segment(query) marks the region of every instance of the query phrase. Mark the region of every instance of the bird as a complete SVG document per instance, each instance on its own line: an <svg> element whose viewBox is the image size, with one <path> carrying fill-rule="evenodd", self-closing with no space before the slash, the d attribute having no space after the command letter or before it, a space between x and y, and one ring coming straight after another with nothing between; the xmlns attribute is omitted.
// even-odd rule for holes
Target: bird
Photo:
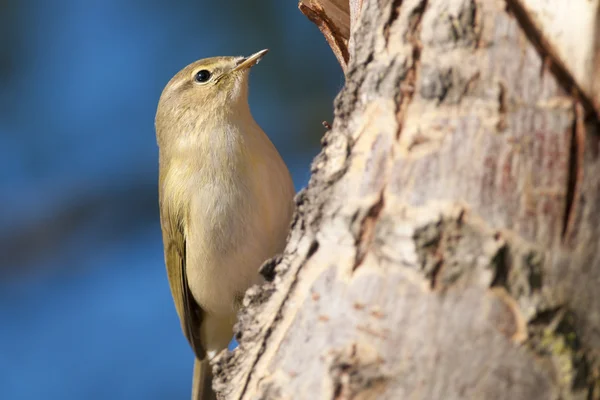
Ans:
<svg viewBox="0 0 600 400"><path fill-rule="evenodd" d="M192 400L216 399L212 384L211 359L228 346L233 336L233 327L246 290L251 286L262 282L259 269L263 262L281 253L284 249L294 208L294 186L289 170L276 148L252 116L248 101L250 69L262 59L269 49L264 49L247 57L239 56L214 57L198 60L183 68L165 86L159 98L155 119L155 126L159 157L159 203L165 262L170 289L183 332L195 355L192 389Z"/></svg>

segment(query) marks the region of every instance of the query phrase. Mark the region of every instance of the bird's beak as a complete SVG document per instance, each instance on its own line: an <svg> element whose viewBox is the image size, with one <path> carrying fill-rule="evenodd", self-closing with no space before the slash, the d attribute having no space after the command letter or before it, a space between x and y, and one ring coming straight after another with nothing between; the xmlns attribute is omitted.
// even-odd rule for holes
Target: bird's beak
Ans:
<svg viewBox="0 0 600 400"><path fill-rule="evenodd" d="M234 72L246 69L251 67L258 63L269 50L268 49L264 49L246 57L239 60L237 65L235 66L231 72Z"/></svg>

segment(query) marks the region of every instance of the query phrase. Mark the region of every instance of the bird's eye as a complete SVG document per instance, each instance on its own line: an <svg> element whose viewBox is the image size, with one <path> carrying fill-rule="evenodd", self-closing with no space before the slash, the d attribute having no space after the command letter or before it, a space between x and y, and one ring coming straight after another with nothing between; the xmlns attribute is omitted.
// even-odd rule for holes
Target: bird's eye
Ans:
<svg viewBox="0 0 600 400"><path fill-rule="evenodd" d="M198 71L195 76L195 81L199 83L204 83L208 81L210 79L211 75L210 71L206 70L203 69L203 70Z"/></svg>

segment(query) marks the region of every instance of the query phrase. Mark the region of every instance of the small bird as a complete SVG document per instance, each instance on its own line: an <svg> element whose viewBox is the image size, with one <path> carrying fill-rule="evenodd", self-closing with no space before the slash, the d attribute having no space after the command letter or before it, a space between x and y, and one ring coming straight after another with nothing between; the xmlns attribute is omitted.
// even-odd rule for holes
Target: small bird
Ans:
<svg viewBox="0 0 600 400"><path fill-rule="evenodd" d="M262 50L248 57L215 57L197 61L184 68L171 79L162 92L156 113L155 124L159 153L159 205L167 273L171 291L183 331L195 354L192 400L216 399L212 386L212 373L209 360L229 345L233 335L233 327L244 293L251 285L261 282L259 268L263 262L281 252L285 245L294 207L293 198L295 191L289 171L277 150L252 116L248 102L248 84L250 68L259 62L268 50Z"/></svg>

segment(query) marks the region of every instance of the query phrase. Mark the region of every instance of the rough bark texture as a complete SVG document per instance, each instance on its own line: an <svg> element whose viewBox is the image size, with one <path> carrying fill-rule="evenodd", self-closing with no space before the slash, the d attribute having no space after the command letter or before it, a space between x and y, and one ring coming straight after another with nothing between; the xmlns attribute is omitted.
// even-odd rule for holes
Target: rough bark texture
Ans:
<svg viewBox="0 0 600 400"><path fill-rule="evenodd" d="M216 387L224 399L465 399L600 399L600 137L597 104L589 84L598 81L598 47L596 41L584 58L596 60L588 75L577 75L552 34L545 36L543 24L536 25L527 1L447 0L363 0L350 19L345 86L335 101L335 121L323 140L323 150L313 163L313 175L307 189L297 196L298 209L284 256L262 267L270 282L249 292L238 326L240 347L234 352L222 354L215 363ZM598 2L592 2L595 12L591 31L598 32ZM546 1L546 8L561 1Z"/></svg>

